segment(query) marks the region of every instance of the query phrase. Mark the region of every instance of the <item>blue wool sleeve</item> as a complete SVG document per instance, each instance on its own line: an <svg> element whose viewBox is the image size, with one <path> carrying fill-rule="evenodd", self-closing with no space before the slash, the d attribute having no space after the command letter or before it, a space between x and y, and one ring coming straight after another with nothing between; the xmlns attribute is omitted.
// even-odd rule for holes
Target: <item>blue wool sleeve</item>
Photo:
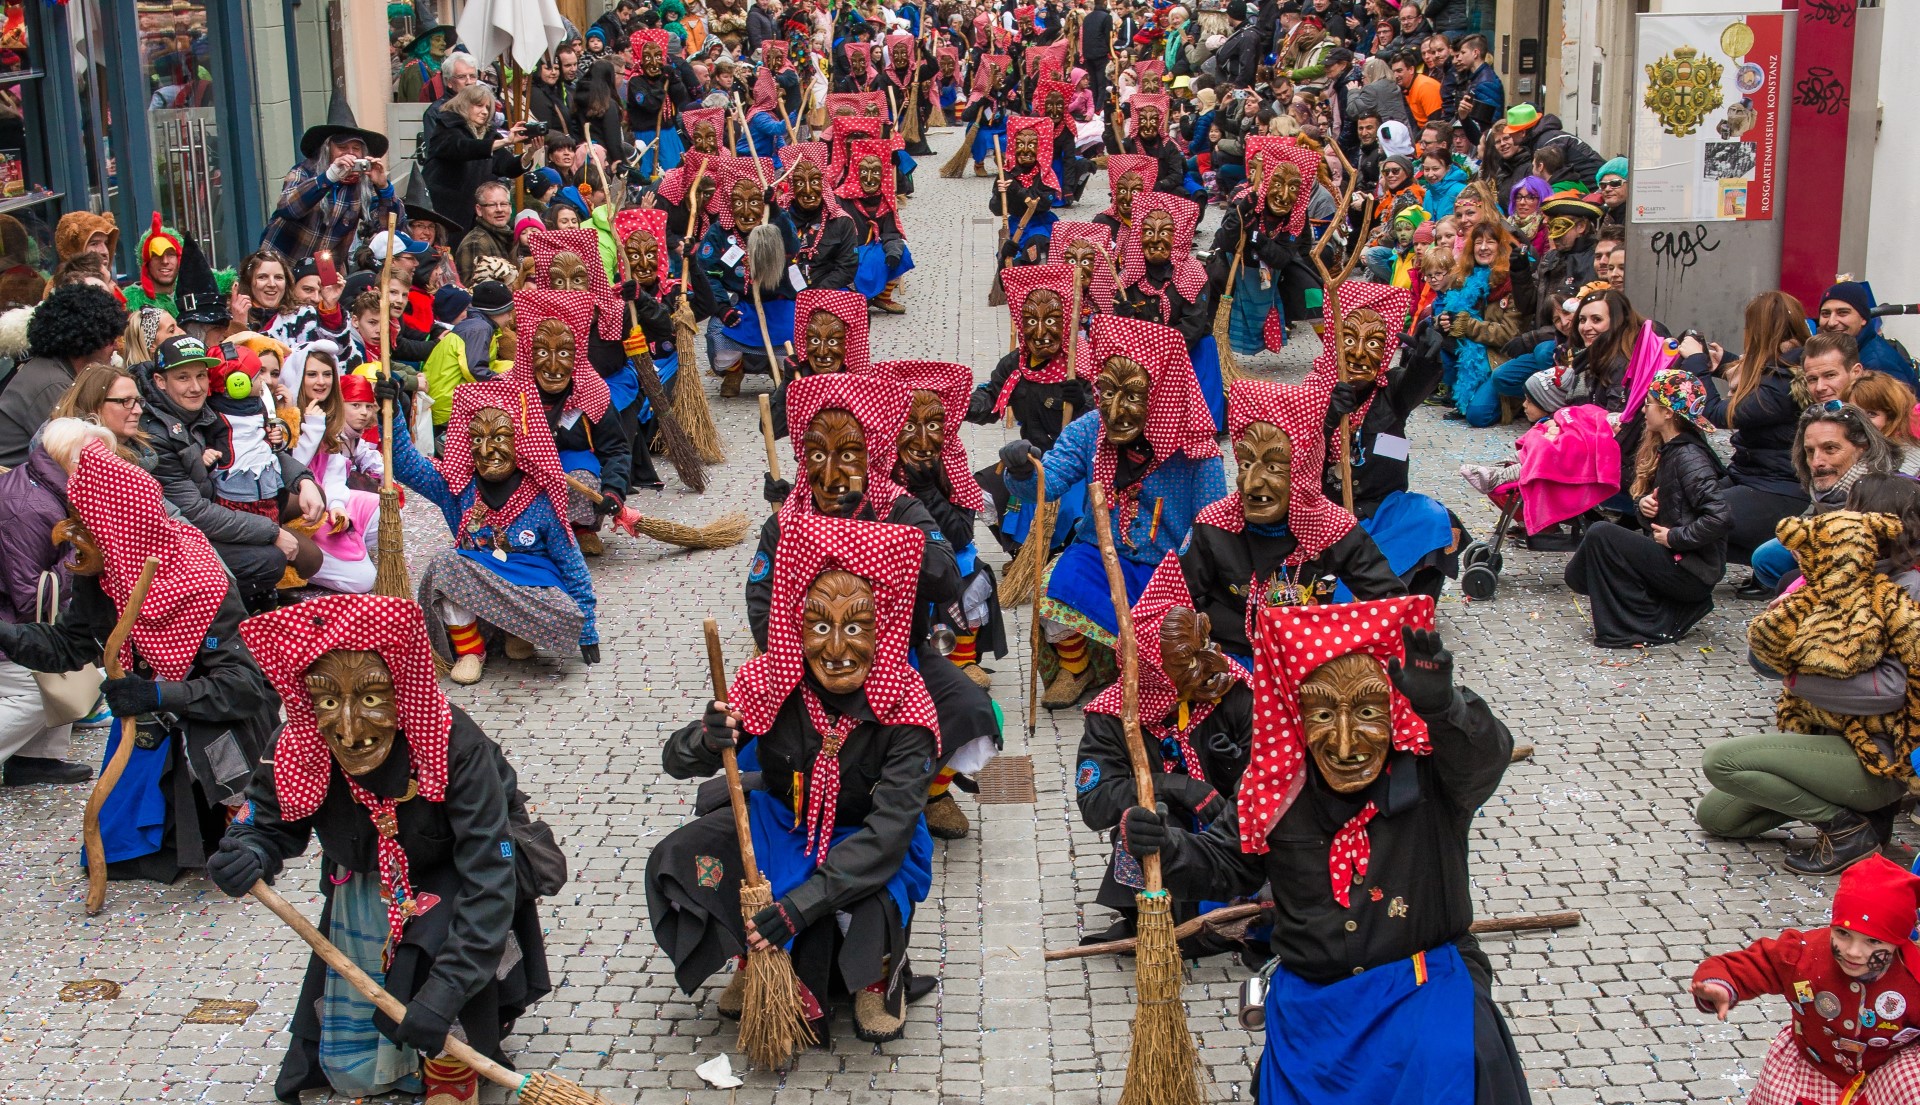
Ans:
<svg viewBox="0 0 1920 1105"><path fill-rule="evenodd" d="M425 497L440 509L451 533L458 533L462 507L435 464L416 449L411 441L408 427L404 419L396 417L393 421L394 440L393 444L394 478L397 482Z"/></svg>
<svg viewBox="0 0 1920 1105"><path fill-rule="evenodd" d="M1100 427L1100 418L1097 411L1083 414L1062 430L1051 449L1043 455L1041 462L1045 467L1048 501L1056 501L1070 488L1090 476ZM1023 477L1007 476L1005 481L1009 491L1023 501L1030 501L1036 493L1037 473Z"/></svg>
<svg viewBox="0 0 1920 1105"><path fill-rule="evenodd" d="M556 516L545 495L540 495L528 509L528 513L539 511L538 529L545 544L546 554L559 571L565 589L582 612L584 619L580 637L581 646L599 644L596 616L597 599L592 579L582 554L565 519Z"/></svg>

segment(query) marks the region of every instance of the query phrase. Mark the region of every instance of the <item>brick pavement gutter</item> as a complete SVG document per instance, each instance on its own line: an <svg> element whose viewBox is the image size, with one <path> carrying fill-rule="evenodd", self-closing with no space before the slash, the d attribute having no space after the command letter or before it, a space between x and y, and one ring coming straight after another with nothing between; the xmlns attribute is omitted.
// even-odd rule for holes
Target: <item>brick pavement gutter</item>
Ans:
<svg viewBox="0 0 1920 1105"><path fill-rule="evenodd" d="M1070 788L1080 715L1043 713L1033 741L1024 736L1025 607L1015 610L1013 652L989 665L1010 724L1008 752L1033 755L1037 799L1032 805L964 806L979 830L971 840L940 845L932 893L915 918L915 969L939 973L940 989L911 1010L905 1039L878 1049L855 1041L843 1016L833 1051L809 1053L788 1073L749 1072L736 1094L706 1089L692 1068L735 1044L713 1007L719 984L682 996L647 927L641 876L651 845L688 817L693 787L660 774L663 737L696 713L707 692L699 620L718 617L735 664L748 654L740 583L747 549L688 554L617 537L596 569L607 663L588 670L569 657L494 663L482 685L450 691L510 753L527 790L570 850L574 883L542 908L557 989L507 1042L523 1070L554 1069L616 1102L1109 1105L1119 1097L1133 1005L1131 960L1081 960L1042 966L1039 955L1111 920L1092 900L1109 846L1079 824ZM1497 599L1469 605L1450 592L1440 614L1462 674L1539 753L1514 769L1478 819L1473 872L1480 915L1581 908L1586 925L1557 933L1488 938L1503 1003L1540 1103L1743 1101L1783 1012L1777 1001L1742 1006L1725 1026L1693 1013L1682 987L1697 958L1781 927L1824 923L1833 880L1800 879L1773 868L1779 845L1707 841L1691 821L1704 743L1769 725L1772 693L1744 664L1744 621L1757 606L1730 597L1682 645L1623 654L1592 648L1583 605L1559 581L1565 556L1510 552ZM269 1101L305 951L262 910L230 901L196 876L170 887L113 883L102 917L84 920L73 859L86 787L0 790L0 871L10 890L0 928L8 971L0 991L0 1101ZM984 305L995 243L985 180L944 181L926 167L905 210L919 268L903 284L906 317L874 316L875 357L959 359L983 379L1007 346L1007 313ZM1213 1102L1248 1100L1247 1072L1260 1044L1230 1018L1239 969L1216 958L1191 969L1186 995ZM762 456L750 399L713 402L730 455L704 499L677 490L639 495L637 507L691 523L740 507L759 517ZM1510 435L1466 428L1430 412L1415 416L1414 486L1445 499L1479 530L1492 521L1452 474L1459 462L1497 458ZM202 999L259 1001L243 1025L187 1025L182 1018ZM1296 379L1318 346L1307 336L1255 369ZM303 859L280 880L282 892L313 915L315 866ZM62 1004L60 986L90 977L120 983L118 999ZM416 555L442 541L438 516L416 509L408 518ZM1007 433L990 427L966 431L977 463L988 463ZM1104 206L1105 179L1095 179L1071 217L1086 218ZM98 759L100 737L76 741L75 757ZM935 148L950 152L959 131L935 132Z"/></svg>

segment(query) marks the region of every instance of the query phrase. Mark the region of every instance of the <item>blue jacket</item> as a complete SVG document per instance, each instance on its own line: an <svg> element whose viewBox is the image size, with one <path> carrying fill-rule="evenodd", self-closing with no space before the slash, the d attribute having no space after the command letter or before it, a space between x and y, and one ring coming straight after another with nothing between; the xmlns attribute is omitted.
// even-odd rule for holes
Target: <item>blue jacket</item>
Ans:
<svg viewBox="0 0 1920 1105"><path fill-rule="evenodd" d="M1920 391L1913 362L1899 346L1879 332L1882 320L1876 318L1870 320L1862 331L1858 341L1860 363L1868 369L1884 373L1904 383L1911 390Z"/></svg>
<svg viewBox="0 0 1920 1105"><path fill-rule="evenodd" d="M1169 553L1182 547L1199 511L1228 493L1221 459L1216 456L1197 460L1178 453L1162 460L1142 481L1139 497L1141 507L1128 530L1114 534L1119 555L1140 565L1156 565ZM1041 460L1045 467L1049 501L1059 499L1067 490L1092 477L1094 457L1102 426L1098 410L1079 416L1065 428ZM1025 502L1033 500L1037 476L1032 474L1024 477L1006 476L1008 491ZM1074 539L1094 544L1098 540L1091 511L1079 518ZM1161 504L1157 524L1153 504Z"/></svg>
<svg viewBox="0 0 1920 1105"><path fill-rule="evenodd" d="M1425 196L1422 205L1432 219L1437 220L1452 215L1458 196L1468 183L1468 176L1457 163L1451 166L1440 182L1424 184Z"/></svg>
<svg viewBox="0 0 1920 1105"><path fill-rule="evenodd" d="M764 111L755 112L748 121L748 132L752 139L751 149L746 135L742 135L736 142L736 155L742 157L750 156L750 152L761 157L777 159L778 152L787 142L788 133L785 124L777 113Z"/></svg>

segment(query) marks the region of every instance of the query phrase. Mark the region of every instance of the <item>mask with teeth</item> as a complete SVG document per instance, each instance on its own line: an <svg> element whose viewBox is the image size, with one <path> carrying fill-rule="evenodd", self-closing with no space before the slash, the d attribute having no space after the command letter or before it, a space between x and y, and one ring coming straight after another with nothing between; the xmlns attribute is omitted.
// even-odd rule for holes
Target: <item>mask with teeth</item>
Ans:
<svg viewBox="0 0 1920 1105"><path fill-rule="evenodd" d="M1127 358L1115 356L1109 358L1101 369L1096 383L1097 401L1107 439L1117 446L1129 445L1143 434L1148 412L1148 399L1151 383L1147 372L1140 364Z"/></svg>
<svg viewBox="0 0 1920 1105"><path fill-rule="evenodd" d="M884 166L880 158L870 154L863 157L858 164L857 171L858 179L862 194L868 197L881 195L883 185L882 174Z"/></svg>
<svg viewBox="0 0 1920 1105"><path fill-rule="evenodd" d="M1131 219L1133 199L1145 186L1142 176L1138 172L1130 171L1124 174L1114 188L1114 210L1117 217L1124 221Z"/></svg>
<svg viewBox="0 0 1920 1105"><path fill-rule="evenodd" d="M899 435L899 461L902 467L924 471L938 468L943 461L945 407L937 394L926 390L914 390L908 415Z"/></svg>
<svg viewBox="0 0 1920 1105"><path fill-rule="evenodd" d="M1290 215L1301 186L1301 173L1298 167L1290 162L1281 164L1271 175L1265 197L1268 210L1274 216L1285 217Z"/></svg>
<svg viewBox="0 0 1920 1105"><path fill-rule="evenodd" d="M1175 607L1167 611L1161 624L1159 646L1163 672L1181 698L1193 704L1217 702L1230 689L1233 679L1226 660L1210 638L1210 618L1187 608Z"/></svg>
<svg viewBox="0 0 1920 1105"><path fill-rule="evenodd" d="M554 255L548 269L549 287L556 291L585 291L589 289L588 271L581 257L570 251L562 251Z"/></svg>
<svg viewBox="0 0 1920 1105"><path fill-rule="evenodd" d="M1141 254L1150 265L1171 262L1175 232L1174 219L1164 210L1155 210L1148 213L1142 224L1141 235Z"/></svg>
<svg viewBox="0 0 1920 1105"><path fill-rule="evenodd" d="M1336 793L1349 794L1365 789L1381 774L1392 746L1391 689L1384 668L1378 660L1364 653L1352 653L1332 659L1312 671L1300 686L1299 698L1305 742L1323 779Z"/></svg>
<svg viewBox="0 0 1920 1105"><path fill-rule="evenodd" d="M1245 521L1250 524L1267 525L1283 522L1289 517L1291 442L1282 430L1268 422L1254 422L1249 425L1234 446L1238 485Z"/></svg>
<svg viewBox="0 0 1920 1105"><path fill-rule="evenodd" d="M624 247L630 274L637 283L646 288L656 288L658 284L658 257L660 244L652 234L645 231L635 231L625 240Z"/></svg>
<svg viewBox="0 0 1920 1105"><path fill-rule="evenodd" d="M806 159L796 163L789 177L794 204L808 212L816 211L821 207L824 197L824 177L817 165Z"/></svg>
<svg viewBox="0 0 1920 1105"><path fill-rule="evenodd" d="M829 571L816 578L805 596L802 614L802 644L807 667L822 688L832 694L847 694L863 686L874 657L877 640L876 608L871 588L866 581L845 571Z"/></svg>
<svg viewBox="0 0 1920 1105"><path fill-rule="evenodd" d="M1016 166L1023 170L1030 169L1038 162L1038 132L1030 128L1019 132L1014 141L1014 158Z"/></svg>
<svg viewBox="0 0 1920 1105"><path fill-rule="evenodd" d="M317 727L342 771L352 777L364 776L383 764L392 750L399 723L394 682L388 666L376 651L342 650L322 654L305 673L304 680L313 703Z"/></svg>
<svg viewBox="0 0 1920 1105"><path fill-rule="evenodd" d="M709 122L704 122L695 128L693 136L693 149L698 152L710 154L716 153L718 149L716 130L715 126Z"/></svg>
<svg viewBox="0 0 1920 1105"><path fill-rule="evenodd" d="M729 202L737 233L742 237L764 221L766 204L764 196L758 183L752 180L742 179L735 184L729 196Z"/></svg>
<svg viewBox="0 0 1920 1105"><path fill-rule="evenodd" d="M1386 323L1378 313L1368 307L1346 312L1341 319L1340 336L1343 363L1341 374L1342 381L1362 385L1374 383L1382 369L1387 337Z"/></svg>
<svg viewBox="0 0 1920 1105"><path fill-rule="evenodd" d="M511 418L505 411L490 407L476 412L470 421L468 433L476 477L489 481L505 480L513 472L516 464L515 431Z"/></svg>
<svg viewBox="0 0 1920 1105"><path fill-rule="evenodd" d="M841 373L845 366L845 348L847 329L846 322L828 310L816 310L808 318L805 334L805 356L810 373L817 374Z"/></svg>
<svg viewBox="0 0 1920 1105"><path fill-rule="evenodd" d="M1154 141L1161 135L1162 118L1161 113L1157 106L1143 106L1136 112L1136 134L1142 141Z"/></svg>
<svg viewBox="0 0 1920 1105"><path fill-rule="evenodd" d="M1064 320L1065 310L1057 292L1047 288L1039 288L1029 293L1022 306L1020 324L1028 364L1042 365L1059 355L1064 347Z"/></svg>
<svg viewBox="0 0 1920 1105"><path fill-rule="evenodd" d="M1067 244L1063 252L1064 261L1073 266L1079 286L1079 292L1083 304L1087 303L1092 293L1093 266L1098 263L1104 263L1096 247L1088 241L1076 240Z"/></svg>
<svg viewBox="0 0 1920 1105"><path fill-rule="evenodd" d="M563 320L547 319L539 323L531 342L532 360L531 369L540 392L549 395L558 395L567 391L573 382L575 351L574 336Z"/></svg>
<svg viewBox="0 0 1920 1105"><path fill-rule="evenodd" d="M867 445L862 427L851 413L836 408L817 413L808 426L802 441L807 478L816 511L828 515L844 515L849 509L843 502L856 503L865 492L868 458Z"/></svg>

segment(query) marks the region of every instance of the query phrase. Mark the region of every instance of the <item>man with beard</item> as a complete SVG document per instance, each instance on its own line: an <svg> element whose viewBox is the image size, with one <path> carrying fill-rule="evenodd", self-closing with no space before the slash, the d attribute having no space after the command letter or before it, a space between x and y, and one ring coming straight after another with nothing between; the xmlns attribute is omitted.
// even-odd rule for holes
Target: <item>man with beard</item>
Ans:
<svg viewBox="0 0 1920 1105"><path fill-rule="evenodd" d="M1241 379L1229 390L1228 419L1237 474L1236 492L1202 510L1179 560L1197 609L1211 617L1213 638L1241 665L1251 670L1253 629L1260 610L1276 605L1300 605L1337 601L1336 584L1362 600L1405 594L1406 587L1353 516L1326 498L1320 483L1324 458L1324 396L1305 387Z"/></svg>
<svg viewBox="0 0 1920 1105"><path fill-rule="evenodd" d="M1045 117L1010 115L1006 122L1012 164L996 183L990 202L990 213L1005 218L1002 261L1029 264L1043 263L1052 225L1056 220L1053 209L1060 195L1060 183L1052 163L1053 123Z"/></svg>
<svg viewBox="0 0 1920 1105"><path fill-rule="evenodd" d="M1495 792L1511 756L1513 737L1476 694L1453 684L1453 659L1434 630L1432 599L1414 596L1355 604L1267 609L1261 616L1256 646L1263 678L1254 702L1253 753L1231 808L1198 834L1136 804L1121 821L1120 844L1133 857L1159 856L1164 885L1176 896L1222 898L1273 886L1272 968L1265 1010L1266 1044L1254 1079L1262 1105L1319 1105L1397 1100L1411 1093L1423 1101L1516 1105L1530 1100L1521 1064L1491 993L1491 967L1473 937L1469 842L1476 810ZM1351 1031L1355 1012L1365 1013L1366 1031Z"/></svg>
<svg viewBox="0 0 1920 1105"><path fill-rule="evenodd" d="M1192 200L1193 196L1186 182L1186 156L1168 134L1167 123L1171 101L1167 94L1141 92L1131 98L1125 143L1121 143L1121 152L1154 158L1156 169L1152 187L1155 191Z"/></svg>
<svg viewBox="0 0 1920 1105"><path fill-rule="evenodd" d="M567 519L584 555L601 556L605 549L598 532L602 518L619 510L629 489L631 444L619 420L607 382L591 369L586 349L594 327L595 304L591 296L583 292L528 289L515 293L516 340L515 367L506 379L516 388L539 401L563 471L583 485L601 493L598 501L569 488Z"/></svg>
<svg viewBox="0 0 1920 1105"><path fill-rule="evenodd" d="M853 222L858 261L853 288L869 300L873 307L890 314L904 314L906 308L893 297L899 280L915 266L898 219L897 180L891 163L901 141L897 136L889 139L857 138L849 144L849 172L835 193Z"/></svg>
<svg viewBox="0 0 1920 1105"><path fill-rule="evenodd" d="M1138 661L1138 714L1150 764L1156 800L1164 804L1173 822L1198 833L1226 812L1247 764L1253 728L1251 678L1248 667L1224 655L1210 637L1208 615L1196 612L1178 560L1169 555L1132 609ZM1123 685L1115 682L1087 706L1074 783L1079 811L1088 828L1111 834L1134 801L1134 782L1123 721ZM1110 929L1083 937L1085 945L1135 936L1136 896L1145 883L1137 860L1121 848L1116 845L1095 901L1121 915ZM1195 913L1199 898L1176 906L1181 920Z"/></svg>
<svg viewBox="0 0 1920 1105"><path fill-rule="evenodd" d="M1092 348L1097 375L1097 417L1075 419L1045 453L1047 501L1055 501L1084 480L1098 481L1106 492L1129 601L1137 600L1158 563L1184 543L1198 510L1226 494L1212 424L1178 331L1140 320L1101 315L1094 320ZM1089 690L1113 680L1117 620L1088 513L1074 527L1075 540L1048 568L1041 614L1047 637L1038 662L1048 685L1040 704L1056 710L1072 706ZM1037 502L1037 450L1022 437L1001 448L1007 490L1022 501Z"/></svg>
<svg viewBox="0 0 1920 1105"><path fill-rule="evenodd" d="M1229 330L1234 351L1243 357L1280 349L1289 324L1317 321L1323 289L1311 259L1312 235L1306 224L1319 153L1283 143L1276 136L1254 136L1248 140L1247 161L1254 174L1252 188L1229 207L1214 237L1209 272L1211 282L1233 296ZM1237 255L1241 264L1234 288L1225 289Z"/></svg>
<svg viewBox="0 0 1920 1105"><path fill-rule="evenodd" d="M801 270L809 289L840 290L852 288L857 269L858 259L854 223L841 207L828 184L828 146L816 141L787 146L781 150L781 161L786 177L778 187L782 204L793 226L798 246L789 260Z"/></svg>
<svg viewBox="0 0 1920 1105"><path fill-rule="evenodd" d="M793 300L796 293L787 274L787 261L799 247L789 219L778 205L769 210L754 162L745 159L720 165L720 189L715 198L716 219L702 239L695 262L705 268L722 326L716 336L709 327L713 369L722 376L721 396L737 396L746 371L771 372L768 359L793 338ZM765 223L779 232L754 236L752 231ZM760 323L763 315L770 348L763 347ZM758 284L758 305L751 285Z"/></svg>
<svg viewBox="0 0 1920 1105"><path fill-rule="evenodd" d="M689 994L732 958L769 945L789 949L816 1040L828 1044L834 993L851 994L856 1036L880 1044L903 1034L907 1001L932 990L933 978L917 979L908 963L908 933L915 908L931 887L932 842L920 817L943 733L924 682L907 662L926 538L920 529L807 513L790 519L759 627L765 650L738 670L727 697L668 738L664 769L675 778L706 778L720 769L725 751L751 739L763 770L744 777L755 857L775 900L743 922L740 901L741 859L734 815L721 793L701 795L705 814L664 838L647 859L646 884L653 933L675 967L675 980ZM718 1000L722 1016L739 1019L745 999L744 973L737 973Z"/></svg>
<svg viewBox="0 0 1920 1105"><path fill-rule="evenodd" d="M331 595L248 620L239 628L286 704L287 722L208 867L220 890L238 898L260 880L271 882L317 836L329 877L320 881L325 903L318 929L407 1008L398 1023L373 1009L315 954L310 956L274 1094L285 1102L314 1087L357 1097L397 1091L423 1093L434 1105L476 1102L478 1074L461 1061L440 1056L452 1034L495 1061L506 1061L500 1044L516 1019L551 988L533 890L519 883L514 826L528 824L526 797L500 747L438 689L422 608L408 599Z"/></svg>

